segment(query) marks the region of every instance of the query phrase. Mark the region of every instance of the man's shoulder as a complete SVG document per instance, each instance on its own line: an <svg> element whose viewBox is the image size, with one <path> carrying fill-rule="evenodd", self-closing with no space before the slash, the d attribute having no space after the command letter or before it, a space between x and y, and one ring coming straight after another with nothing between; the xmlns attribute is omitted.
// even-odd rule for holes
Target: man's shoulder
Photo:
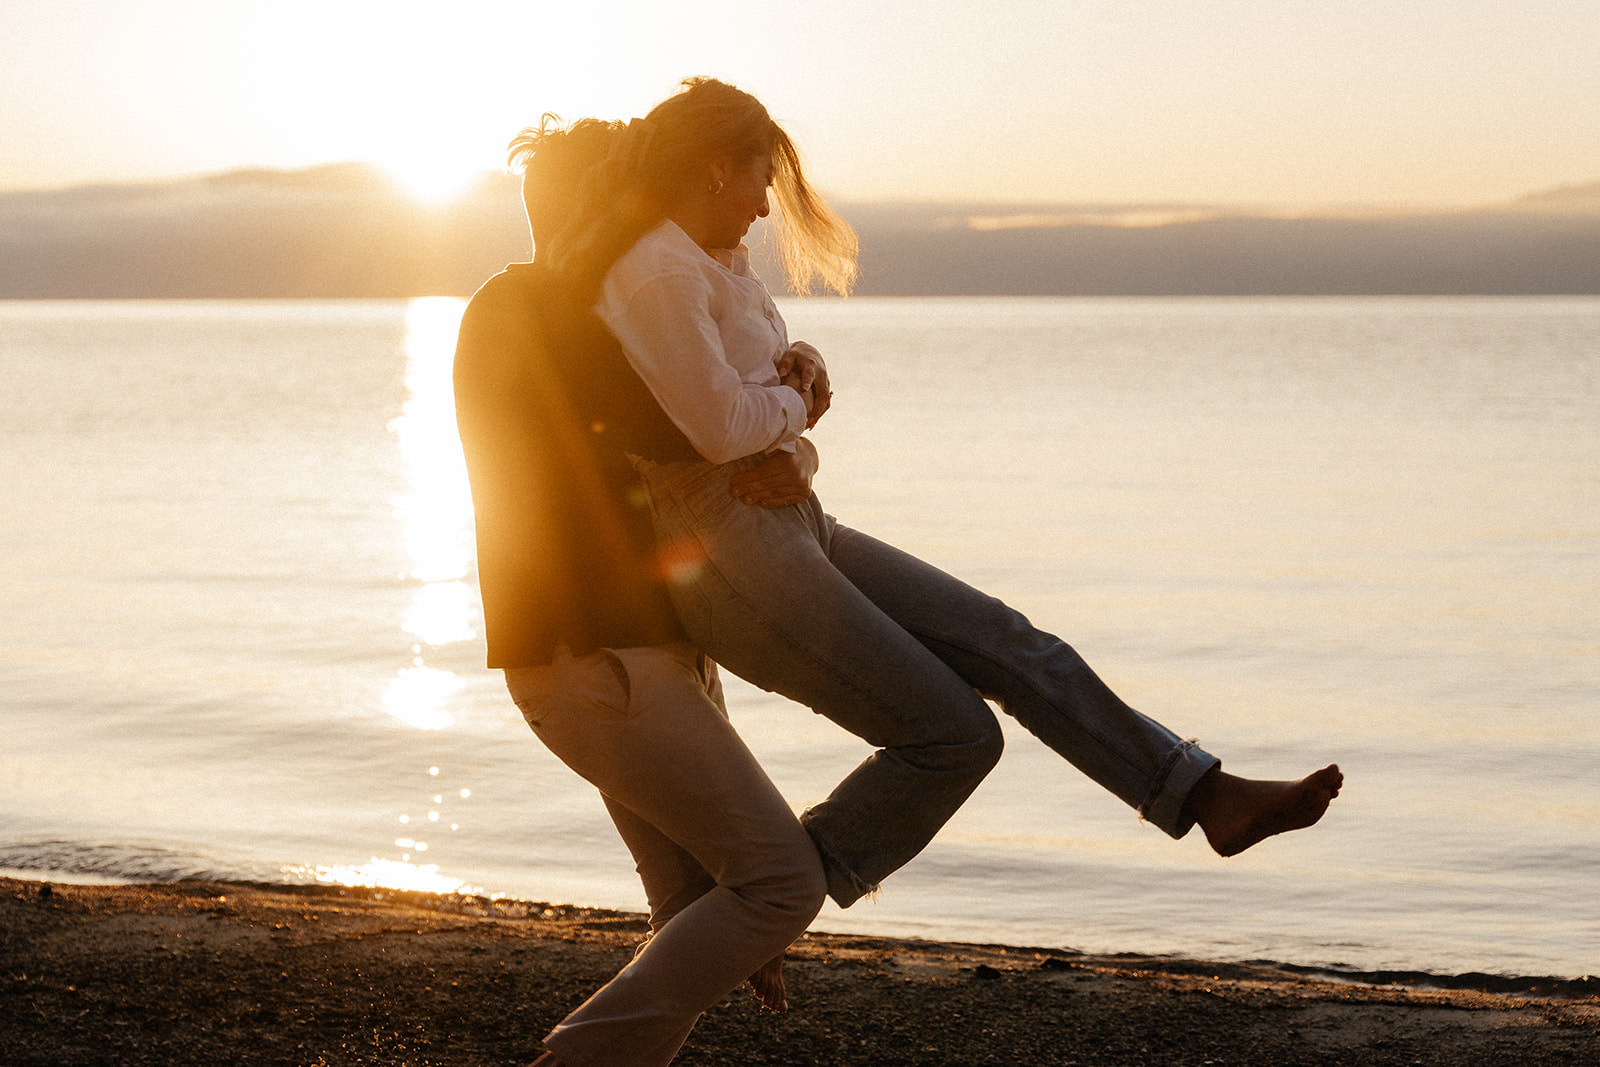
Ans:
<svg viewBox="0 0 1600 1067"><path fill-rule="evenodd" d="M493 346L548 333L562 305L555 284L544 271L535 269L531 262L511 265L485 282L470 298L461 318L459 346L485 344Z"/></svg>
<svg viewBox="0 0 1600 1067"><path fill-rule="evenodd" d="M540 313L542 280L531 264L513 264L484 283L469 300L461 318L452 369L459 399L468 394L486 400L513 380L521 380L533 364L541 360L545 345L546 326Z"/></svg>
<svg viewBox="0 0 1600 1067"><path fill-rule="evenodd" d="M532 263L513 263L484 282L468 301L466 314L479 316L515 310L525 310L537 302L548 289L549 284L544 272L536 269Z"/></svg>

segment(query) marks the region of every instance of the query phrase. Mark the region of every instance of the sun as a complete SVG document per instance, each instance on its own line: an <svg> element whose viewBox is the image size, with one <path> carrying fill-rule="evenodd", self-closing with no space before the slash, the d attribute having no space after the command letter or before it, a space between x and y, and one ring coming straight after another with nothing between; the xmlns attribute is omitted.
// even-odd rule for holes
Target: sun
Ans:
<svg viewBox="0 0 1600 1067"><path fill-rule="evenodd" d="M428 206L443 206L458 200L483 177L486 171L476 165L476 160L456 157L449 153L440 153L434 156L420 155L411 158L386 160L380 164L397 187L413 200Z"/></svg>

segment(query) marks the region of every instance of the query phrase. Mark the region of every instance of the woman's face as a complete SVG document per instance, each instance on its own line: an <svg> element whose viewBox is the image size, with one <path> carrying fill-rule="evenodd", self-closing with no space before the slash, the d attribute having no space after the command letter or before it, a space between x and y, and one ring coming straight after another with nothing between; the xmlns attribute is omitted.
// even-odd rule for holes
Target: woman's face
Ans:
<svg viewBox="0 0 1600 1067"><path fill-rule="evenodd" d="M711 199L716 222L716 247L734 248L739 245L753 223L769 214L767 191L773 179L773 158L768 154L759 154L737 162L731 167L721 190Z"/></svg>

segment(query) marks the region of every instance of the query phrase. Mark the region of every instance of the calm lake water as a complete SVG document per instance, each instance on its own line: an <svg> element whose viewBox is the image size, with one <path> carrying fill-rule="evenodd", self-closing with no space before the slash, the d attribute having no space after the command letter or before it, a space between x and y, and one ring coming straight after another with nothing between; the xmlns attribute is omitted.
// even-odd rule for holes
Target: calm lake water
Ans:
<svg viewBox="0 0 1600 1067"><path fill-rule="evenodd" d="M828 354L838 397L815 436L824 461L817 491L841 520L908 548L1012 602L1074 644L1125 697L1250 775L1292 776L1337 759L1347 788L1321 826L1222 862L1196 836L1173 843L1016 728L999 769L928 851L887 883L879 900L821 915L819 929L1335 966L1578 976L1600 968L1600 468L1600 299L1013 299L788 301L791 331ZM401 302L0 302L0 603L0 869L94 880L202 877L401 885L640 909L644 898L595 794L540 748L483 662L467 501L448 376L460 300ZM860 743L803 709L730 680L734 720L797 808L820 798L865 752Z"/></svg>

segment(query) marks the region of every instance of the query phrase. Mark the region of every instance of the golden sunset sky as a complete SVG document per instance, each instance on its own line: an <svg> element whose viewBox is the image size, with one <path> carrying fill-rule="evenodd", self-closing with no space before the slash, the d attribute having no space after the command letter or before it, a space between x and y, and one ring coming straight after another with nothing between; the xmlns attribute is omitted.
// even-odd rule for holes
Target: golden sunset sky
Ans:
<svg viewBox="0 0 1600 1067"><path fill-rule="evenodd" d="M744 0L646 0L571 4L502 0L15 0L6 4L0 53L0 191L363 159L383 165L419 189L443 190L499 163L508 137L549 110L568 118L640 115L687 74L715 74L756 93L797 138L819 184L837 198L1035 202L1215 202L1285 204L1476 204L1600 177L1600 3L1595 0L1009 0Z"/></svg>

